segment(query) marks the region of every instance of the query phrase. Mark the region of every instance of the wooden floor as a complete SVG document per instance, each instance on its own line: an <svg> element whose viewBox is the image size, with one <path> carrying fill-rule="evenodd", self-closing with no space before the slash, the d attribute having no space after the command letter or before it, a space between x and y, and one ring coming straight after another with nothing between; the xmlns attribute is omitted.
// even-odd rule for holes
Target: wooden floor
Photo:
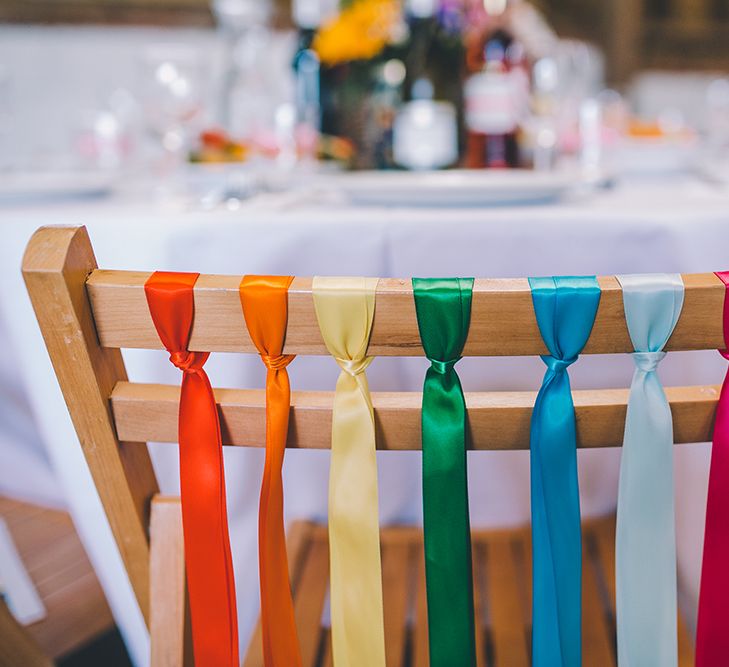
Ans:
<svg viewBox="0 0 729 667"><path fill-rule="evenodd" d="M46 607L48 617L25 628L47 655L56 658L84 644L113 626L113 619L101 588L68 514L0 497L0 514L6 522L22 560Z"/></svg>
<svg viewBox="0 0 729 667"><path fill-rule="evenodd" d="M531 565L529 529L476 532L473 540L475 600L477 620L477 667L517 667L530 665ZM429 665L422 537L420 530L409 528L389 528L382 532L382 547L387 665L391 667L424 667ZM304 665L308 667L332 667L330 632L321 622L328 588L328 549L326 527L305 523L294 524L289 541L290 567L295 596L295 607ZM614 608L614 517L586 522L583 526L583 664L590 667L612 667L616 666ZM679 618L679 667L693 667L693 645L685 626ZM256 630L244 663L245 667L263 666L259 626Z"/></svg>

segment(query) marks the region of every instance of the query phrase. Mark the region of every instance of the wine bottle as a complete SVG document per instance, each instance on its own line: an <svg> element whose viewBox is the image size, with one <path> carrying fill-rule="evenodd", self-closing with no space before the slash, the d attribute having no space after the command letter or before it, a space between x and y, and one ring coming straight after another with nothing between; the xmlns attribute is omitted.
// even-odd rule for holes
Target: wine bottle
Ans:
<svg viewBox="0 0 729 667"><path fill-rule="evenodd" d="M434 13L436 8L434 0L408 0L405 6L406 18L408 29L408 38L405 45L406 51L404 58L406 70L405 88L407 99L412 99L412 88L415 82L428 77L428 64L437 26Z"/></svg>
<svg viewBox="0 0 729 667"><path fill-rule="evenodd" d="M315 158L321 129L321 71L319 57L311 47L317 30L323 19L324 9L321 0L295 0L292 7L294 20L298 27L298 39L293 61L295 81L296 135L298 147L304 157Z"/></svg>
<svg viewBox="0 0 729 667"><path fill-rule="evenodd" d="M496 30L487 37L484 44L481 68L468 78L464 87L465 122L466 128L466 152L465 165L469 168L513 168L519 166L519 155L517 135L519 121L520 79L511 68L510 56L513 52L513 38L503 30ZM473 63L475 59L471 57L466 61Z"/></svg>

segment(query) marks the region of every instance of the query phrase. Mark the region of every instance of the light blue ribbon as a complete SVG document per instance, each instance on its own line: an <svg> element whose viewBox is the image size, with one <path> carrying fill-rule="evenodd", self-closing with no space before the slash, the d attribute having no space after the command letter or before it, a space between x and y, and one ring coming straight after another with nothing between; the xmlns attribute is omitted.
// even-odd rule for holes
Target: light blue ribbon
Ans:
<svg viewBox="0 0 729 667"><path fill-rule="evenodd" d="M542 357L547 370L532 413L530 442L533 572L532 663L534 667L581 667L581 537L574 408L567 369L577 358L590 335L600 298L600 289L595 277L529 278L537 322L543 339L551 355Z"/></svg>
<svg viewBox="0 0 729 667"><path fill-rule="evenodd" d="M634 350L633 357L636 366L630 389L622 452L617 513L616 554L616 612L619 666L625 667L677 666L677 599L673 461L673 435L671 411L655 369L666 354L662 351L679 318L683 304L684 288L680 275L674 274L616 276L622 286L626 321Z"/></svg>

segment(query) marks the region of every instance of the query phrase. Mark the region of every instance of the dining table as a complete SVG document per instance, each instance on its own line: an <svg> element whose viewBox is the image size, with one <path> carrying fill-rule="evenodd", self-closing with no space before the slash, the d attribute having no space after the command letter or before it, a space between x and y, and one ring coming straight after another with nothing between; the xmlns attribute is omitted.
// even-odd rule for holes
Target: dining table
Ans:
<svg viewBox="0 0 729 667"><path fill-rule="evenodd" d="M359 204L340 192L303 187L266 192L205 207L198 201L166 202L141 189L115 188L95 196L0 201L0 434L0 488L67 506L95 568L135 665L149 664L149 638L76 437L19 271L24 249L32 233L42 225L86 225L100 266L105 269L194 271L214 274L355 275L397 278L455 276L512 278L551 275L605 275L659 272L708 272L729 269L729 188L684 169L655 175L628 174L596 187L574 189L551 201L497 205L420 205L416 202ZM256 448L226 448L225 467L241 641L245 647L258 614L257 515L264 451ZM529 452L468 452L469 497L472 526L521 526L529 522ZM674 448L680 604L689 621L696 615L710 446L705 443ZM380 520L383 525L418 524L422 521L420 452L378 452ZM329 451L288 450L284 466L286 522L301 518L326 522ZM538 357L465 358L457 367L465 390L538 390L546 367ZM606 515L615 512L621 451L616 447L578 452L582 516ZM720 384L727 365L715 351L670 353L659 367L665 385ZM627 355L585 355L569 369L573 388L630 387L634 363ZM427 363L425 358L376 358L367 372L372 391L421 391ZM263 388L266 370L256 355L213 353L206 367L214 387ZM289 366L292 390L333 390L339 370L331 357L300 357ZM129 375L134 381L180 383L180 376L163 351L123 350ZM148 444L163 494L179 492L176 446L163 443Z"/></svg>

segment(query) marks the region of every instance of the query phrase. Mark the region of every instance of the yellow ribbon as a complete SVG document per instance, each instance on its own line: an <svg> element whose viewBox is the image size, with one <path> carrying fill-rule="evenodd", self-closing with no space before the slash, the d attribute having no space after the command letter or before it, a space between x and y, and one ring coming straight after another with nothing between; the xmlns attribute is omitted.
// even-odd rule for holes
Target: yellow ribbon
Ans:
<svg viewBox="0 0 729 667"><path fill-rule="evenodd" d="M378 495L374 416L365 370L373 358L366 356L375 307L376 278L330 278L314 277L313 282L313 298L320 329L328 350L342 370L337 382L333 409L329 497L330 598L333 659L336 667L385 667L385 655L381 563L379 536Z"/></svg>

